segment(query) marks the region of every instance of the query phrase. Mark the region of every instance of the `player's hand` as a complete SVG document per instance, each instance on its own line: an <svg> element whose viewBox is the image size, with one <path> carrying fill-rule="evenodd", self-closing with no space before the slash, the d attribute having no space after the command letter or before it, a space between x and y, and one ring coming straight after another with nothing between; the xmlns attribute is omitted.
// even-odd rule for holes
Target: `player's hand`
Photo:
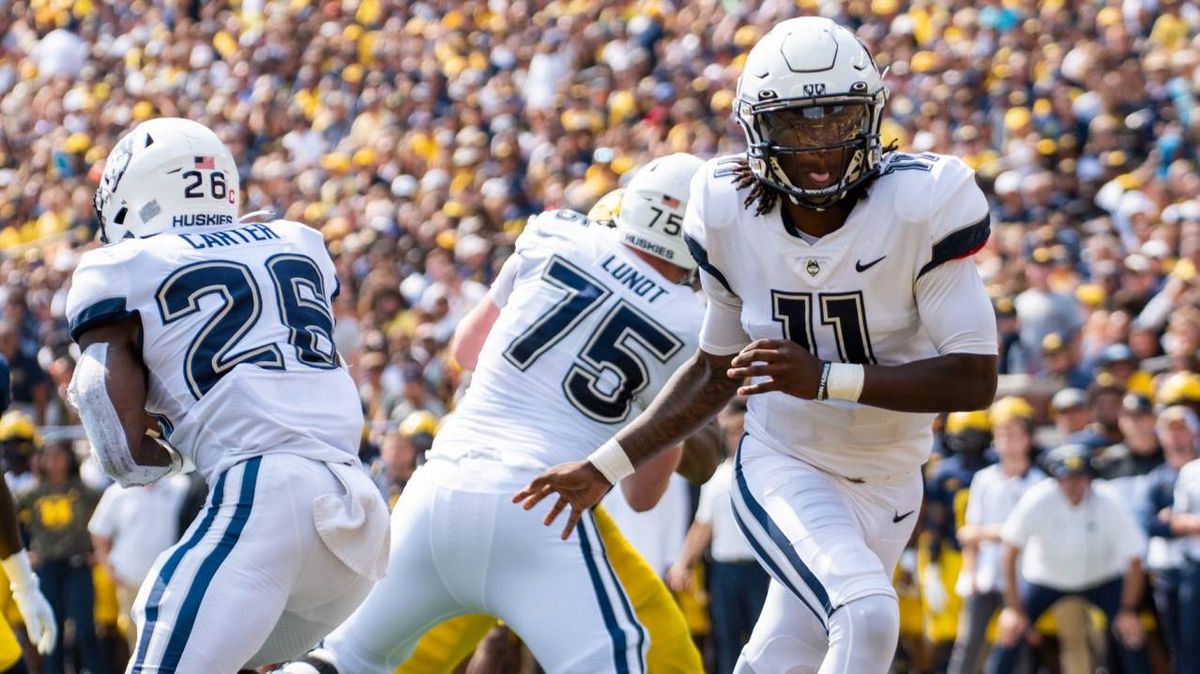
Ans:
<svg viewBox="0 0 1200 674"><path fill-rule="evenodd" d="M12 595L26 628L31 641L42 655L48 655L55 648L57 640L57 626L53 610L37 586L33 585L19 589L14 589Z"/></svg>
<svg viewBox="0 0 1200 674"><path fill-rule="evenodd" d="M668 569L666 577L667 586L673 591L679 593L686 592L691 588L693 581L693 575L690 567L681 564L676 562Z"/></svg>
<svg viewBox="0 0 1200 674"><path fill-rule="evenodd" d="M558 499L543 520L544 525L550 526L569 504L570 515L561 537L566 541L586 510L598 504L612 486L593 464L585 460L561 464L546 471L537 477L513 497L513 503L521 504L524 510L530 510L548 496L558 493Z"/></svg>
<svg viewBox="0 0 1200 674"><path fill-rule="evenodd" d="M998 639L1001 644L1010 647L1016 645L1021 640L1029 626L1028 618L1022 611L1011 608L1004 608L1000 615L998 626Z"/></svg>
<svg viewBox="0 0 1200 674"><path fill-rule="evenodd" d="M1114 628L1123 643L1131 649L1137 649L1142 645L1145 635L1137 612L1129 609L1123 609L1117 613L1114 622Z"/></svg>
<svg viewBox="0 0 1200 674"><path fill-rule="evenodd" d="M731 362L731 366L727 371L727 376L733 379L742 379L748 377L770 377L765 381L739 387L738 395L752 395L775 391L779 391L804 399L815 399L822 367L822 362L805 349L790 340L778 340L760 339L746 346Z"/></svg>

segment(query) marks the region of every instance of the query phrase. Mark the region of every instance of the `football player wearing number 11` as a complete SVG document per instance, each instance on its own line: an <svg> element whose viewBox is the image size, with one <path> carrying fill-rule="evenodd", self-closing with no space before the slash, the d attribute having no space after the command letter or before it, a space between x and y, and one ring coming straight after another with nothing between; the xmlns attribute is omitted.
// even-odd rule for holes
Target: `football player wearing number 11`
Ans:
<svg viewBox="0 0 1200 674"><path fill-rule="evenodd" d="M179 542L158 557L136 601L137 642L129 673L227 674L283 661L304 653L357 606L385 569L388 538L386 505L356 458L363 421L355 386L333 346L331 302L339 286L320 232L291 221L248 223L238 220L238 175L233 156L212 130L190 120L165 118L143 122L121 139L109 155L95 201L103 246L82 255L66 300L71 333L83 351L69 388L70 401L78 408L91 448L105 472L122 485L145 485L194 464L210 485L208 502Z"/></svg>
<svg viewBox="0 0 1200 674"><path fill-rule="evenodd" d="M736 519L773 580L764 609L735 671L879 674L888 671L898 636L898 607L890 577L913 527L922 489L920 470L932 446L931 424L936 413L987 407L995 393L997 344L994 315L971 256L989 237L988 206L969 169L955 157L933 154L909 155L881 147L879 132L887 91L871 55L853 33L825 18L790 19L775 26L749 53L739 81L735 112L747 139L747 152L710 161L694 180L684 228L709 301L697 352L661 391L649 409L583 461L559 465L535 479L514 498L528 508L553 495L548 523L569 507L565 536L610 487L716 414L737 391L751 396L731 492Z"/></svg>

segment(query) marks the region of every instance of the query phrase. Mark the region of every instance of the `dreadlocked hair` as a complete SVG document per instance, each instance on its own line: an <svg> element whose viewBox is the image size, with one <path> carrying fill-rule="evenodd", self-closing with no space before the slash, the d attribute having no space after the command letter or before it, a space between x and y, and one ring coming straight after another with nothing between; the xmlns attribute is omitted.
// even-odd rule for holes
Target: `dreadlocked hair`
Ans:
<svg viewBox="0 0 1200 674"><path fill-rule="evenodd" d="M748 157L744 154L733 163L731 174L735 187L739 190L749 188L749 192L743 202L743 207L748 209L754 206L756 216L762 216L772 211L781 193L776 189L757 179L749 165Z"/></svg>
<svg viewBox="0 0 1200 674"><path fill-rule="evenodd" d="M780 197L783 193L775 188L758 179L750 167L747 154L742 154L733 164L730 174L735 186L739 190L749 188L749 192L743 202L743 207L749 209L754 206L755 215L762 216L771 212ZM865 198L867 189L876 177L872 177L850 191L847 196L855 198ZM898 143L894 141L883 148L883 156L898 150Z"/></svg>

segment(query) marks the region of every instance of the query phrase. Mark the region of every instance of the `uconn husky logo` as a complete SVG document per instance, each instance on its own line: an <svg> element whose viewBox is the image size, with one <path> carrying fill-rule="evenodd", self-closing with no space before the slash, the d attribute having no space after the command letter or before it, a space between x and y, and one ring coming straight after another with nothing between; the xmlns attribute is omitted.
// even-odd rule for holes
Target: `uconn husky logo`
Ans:
<svg viewBox="0 0 1200 674"><path fill-rule="evenodd" d="M820 96L825 94L826 90L826 85L823 83L812 83L803 85L803 90L806 96Z"/></svg>

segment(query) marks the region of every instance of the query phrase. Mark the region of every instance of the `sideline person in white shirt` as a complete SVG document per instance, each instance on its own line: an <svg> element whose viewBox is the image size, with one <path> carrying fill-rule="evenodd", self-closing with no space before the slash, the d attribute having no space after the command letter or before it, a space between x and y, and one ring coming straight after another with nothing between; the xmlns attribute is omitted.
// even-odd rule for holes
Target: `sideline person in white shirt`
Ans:
<svg viewBox="0 0 1200 674"><path fill-rule="evenodd" d="M963 526L959 528L957 535L963 554L963 564L955 591L965 600L960 616L958 632L947 671L951 674L973 674L978 671L984 654L987 627L992 617L1002 606L1004 581L1001 571L1001 531L1004 523L1022 497L1030 488L1046 479L1045 473L1032 464L1033 441L1032 434L1033 420L1029 416L1013 414L998 419L993 409L993 440L999 463L986 467L977 473L970 487Z"/></svg>
<svg viewBox="0 0 1200 674"><path fill-rule="evenodd" d="M1024 638L1031 625L1058 600L1070 596L1080 596L1102 610L1118 635L1117 645L1126 674L1141 674L1149 671L1143 648L1144 635L1137 614L1144 582L1140 558L1146 547L1146 539L1130 508L1104 485L1092 485L1091 450L1084 445L1070 444L1055 449L1047 456L1046 467L1056 479L1035 485L1022 497L1002 528L1001 566L1004 576L1004 609L1000 615L999 639L988 661L987 674L997 674L1013 671L1024 645ZM1017 582L1017 558L1021 554L1022 585Z"/></svg>
<svg viewBox="0 0 1200 674"><path fill-rule="evenodd" d="M182 474L141 487L124 487L114 483L105 490L88 524L98 562L105 567L116 586L119 616L131 621L131 609L140 587L159 554L176 543L180 537L179 514L188 485L188 478ZM124 635L132 648L136 646L136 635L130 622L123 625Z"/></svg>

